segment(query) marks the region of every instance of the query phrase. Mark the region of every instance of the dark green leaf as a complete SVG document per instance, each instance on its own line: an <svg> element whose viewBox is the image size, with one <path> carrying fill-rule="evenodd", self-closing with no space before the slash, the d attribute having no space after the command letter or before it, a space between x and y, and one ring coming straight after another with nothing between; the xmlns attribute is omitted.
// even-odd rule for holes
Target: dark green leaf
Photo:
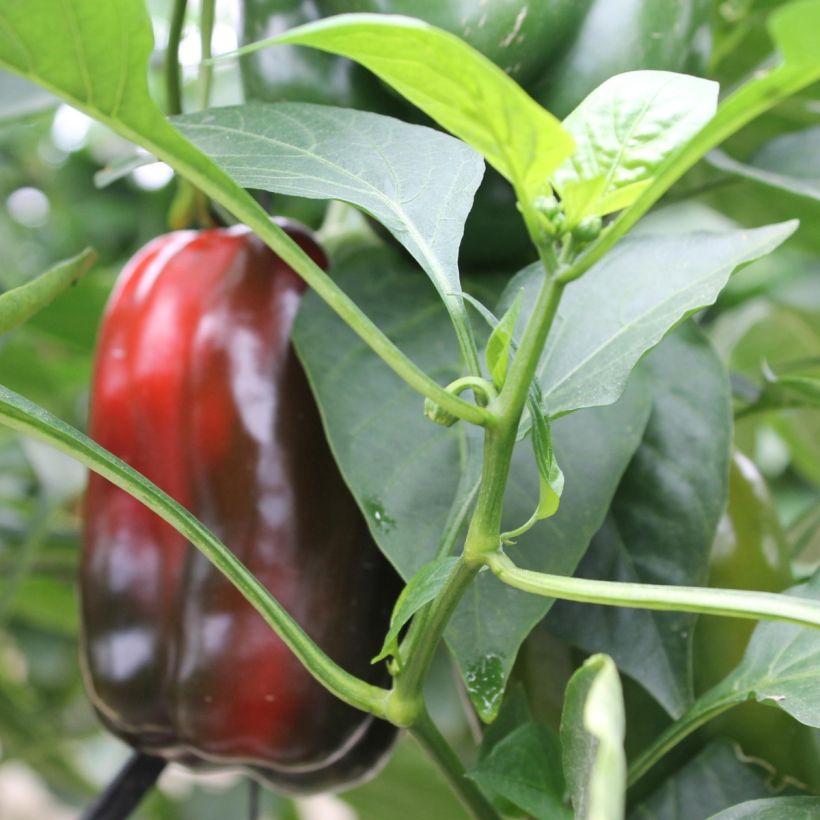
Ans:
<svg viewBox="0 0 820 820"><path fill-rule="evenodd" d="M604 527L597 533L579 568L580 576L632 582L696 585L706 582L709 555L716 528L726 502L729 452L732 436L729 392L725 370L704 335L690 322L666 338L641 365L648 378L653 398L653 410L642 441L620 484ZM621 670L634 677L674 716L679 716L692 701L691 645L696 616L683 612L670 613L559 602L550 615L549 626L558 636L589 651L610 653Z"/></svg>
<svg viewBox="0 0 820 820"><path fill-rule="evenodd" d="M497 797L501 797L538 820L555 820L572 817L571 813L563 804L564 780L561 768L560 746L557 735L546 727L535 723L527 723L515 729L494 746L488 754L480 759L477 765L468 775L486 791Z"/></svg>
<svg viewBox="0 0 820 820"><path fill-rule="evenodd" d="M771 774L763 767L741 759L738 747L728 741L717 741L710 745L671 776L655 791L628 814L630 820L706 820L714 814L741 801L770 796L770 791L765 784Z"/></svg>

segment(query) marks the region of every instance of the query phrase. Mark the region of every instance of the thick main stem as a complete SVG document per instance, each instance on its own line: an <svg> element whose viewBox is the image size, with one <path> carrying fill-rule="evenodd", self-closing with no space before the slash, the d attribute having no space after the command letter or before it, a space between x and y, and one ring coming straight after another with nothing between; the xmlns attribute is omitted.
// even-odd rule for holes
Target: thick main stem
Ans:
<svg viewBox="0 0 820 820"><path fill-rule="evenodd" d="M499 820L499 815L473 782L467 779L463 765L447 742L441 735L427 712L424 711L410 731L411 735L436 763L441 772L465 806L477 820Z"/></svg>

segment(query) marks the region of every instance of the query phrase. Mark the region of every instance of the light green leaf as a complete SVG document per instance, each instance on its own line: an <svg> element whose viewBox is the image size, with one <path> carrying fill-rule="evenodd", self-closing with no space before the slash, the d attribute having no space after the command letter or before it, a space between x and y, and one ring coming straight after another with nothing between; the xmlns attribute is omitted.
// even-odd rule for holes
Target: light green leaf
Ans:
<svg viewBox="0 0 820 820"><path fill-rule="evenodd" d="M548 177L573 150L573 141L557 120L534 101L499 67L454 35L410 17L375 14L346 14L332 17L296 28L242 49L240 55L269 45L289 43L308 46L350 58L369 69L445 128L475 148L529 201L544 190Z"/></svg>
<svg viewBox="0 0 820 820"><path fill-rule="evenodd" d="M216 162L241 186L302 197L342 200L357 206L380 221L423 267L452 311L461 312L458 253L465 222L484 171L482 158L464 143L438 131L377 114L308 103L254 104L213 109L172 119L183 134Z"/></svg>
<svg viewBox="0 0 820 820"><path fill-rule="evenodd" d="M59 263L33 280L0 295L0 334L6 333L22 324L28 319L51 303L56 297L88 271L97 259L97 254L89 247L74 257Z"/></svg>
<svg viewBox="0 0 820 820"><path fill-rule="evenodd" d="M580 279L568 285L538 368L539 380L551 418L580 408L606 404L619 397L630 371L645 353L657 344L675 325L695 311L713 303L735 269L772 251L795 231L796 221L754 229L713 233L701 232L677 235L646 235L627 238ZM536 264L519 273L508 286L507 295L525 289L519 327L528 317L527 305L533 305L542 272Z"/></svg>
<svg viewBox="0 0 820 820"><path fill-rule="evenodd" d="M816 820L820 815L820 797L808 796L795 796L791 797L775 797L748 801L725 810L713 816L709 820Z"/></svg>
<svg viewBox="0 0 820 820"><path fill-rule="evenodd" d="M625 724L623 696L616 666L610 657L599 654L590 657L572 677L567 686L561 722L561 739L564 769L576 817L580 820L622 820L624 815L626 784L626 761L624 749Z"/></svg>
<svg viewBox="0 0 820 820"><path fill-rule="evenodd" d="M552 438L549 422L545 415L539 391L538 400L529 403L532 421L532 442L535 459L539 474L539 500L535 515L535 520L542 520L550 517L557 512L564 485L564 476L558 464L552 443Z"/></svg>
<svg viewBox="0 0 820 820"><path fill-rule="evenodd" d="M503 386L506 376L510 353L512 348L513 337L521 305L521 295L520 291L501 319L495 325L486 346L485 357L488 369L495 386L499 389Z"/></svg>
<svg viewBox="0 0 820 820"><path fill-rule="evenodd" d="M553 183L562 199L571 198L567 207L567 219L570 226L586 215L604 215L628 206L634 201L652 178L657 167L704 126L717 110L718 83L682 74L662 71L632 71L610 78L590 94L564 121L564 126L575 139L577 150L554 172ZM575 188L589 183L597 183L581 197Z"/></svg>
<svg viewBox="0 0 820 820"><path fill-rule="evenodd" d="M706 154L745 125L783 100L820 79L820 51L817 47L816 33L820 28L820 0L795 0L777 8L767 19L769 30L784 61L773 68L755 72L752 79L723 101L714 117L693 137L659 164L650 183L632 204L609 226L605 235L580 257L566 276L565 281L578 278L606 255L609 251L665 193L679 179Z"/></svg>
<svg viewBox="0 0 820 820"><path fill-rule="evenodd" d="M372 663L380 661L391 655L396 656L398 652L398 637L402 628L418 610L434 599L445 584L458 559L454 557L444 557L430 562L420 569L410 580L401 593L395 604L391 616L390 627L379 654L373 658Z"/></svg>
<svg viewBox="0 0 820 820"><path fill-rule="evenodd" d="M497 797L501 797L537 820L569 820L572 815L563 804L564 780L561 769L560 746L557 736L545 726L535 723L527 723L510 732L485 755L481 757L477 765L468 775L486 791Z"/></svg>

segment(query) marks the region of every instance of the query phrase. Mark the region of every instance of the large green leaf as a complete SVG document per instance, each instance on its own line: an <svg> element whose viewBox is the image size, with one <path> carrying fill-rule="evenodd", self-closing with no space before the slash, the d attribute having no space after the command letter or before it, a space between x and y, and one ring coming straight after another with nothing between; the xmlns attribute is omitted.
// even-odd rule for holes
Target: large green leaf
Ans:
<svg viewBox="0 0 820 820"><path fill-rule="evenodd" d="M748 801L725 810L713 816L710 820L815 820L820 814L820 797L806 796L768 798Z"/></svg>
<svg viewBox="0 0 820 820"><path fill-rule="evenodd" d="M460 304L458 252L465 222L485 168L480 156L464 143L438 131L377 114L306 103L254 104L214 109L173 119L180 131L222 167L240 186L298 196L347 201L375 217L401 242L427 272L447 305Z"/></svg>
<svg viewBox="0 0 820 820"><path fill-rule="evenodd" d="M475 148L529 200L543 190L548 177L573 150L573 141L557 120L534 101L499 67L454 35L410 17L375 14L347 14L332 17L292 29L276 36L244 48L240 54L270 45L288 43L308 46L355 60L372 71L445 128Z"/></svg>
<svg viewBox="0 0 820 820"><path fill-rule="evenodd" d="M705 820L720 811L742 801L771 796L766 784L770 773L761 766L740 759L738 747L728 741L718 741L711 744L667 779L649 796L630 812L628 820Z"/></svg>
<svg viewBox="0 0 820 820"><path fill-rule="evenodd" d="M568 286L558 310L556 322L539 363L539 379L550 416L557 416L581 408L607 404L618 398L633 367L645 353L657 344L672 327L696 310L713 303L734 269L765 255L782 243L796 228L794 221L762 228L714 233L700 232L678 235L646 235L627 238L583 277ZM507 303L523 288L522 322L528 318L543 272L534 264L520 273L510 283L501 302Z"/></svg>
<svg viewBox="0 0 820 820"><path fill-rule="evenodd" d="M698 585L706 582L711 543L726 500L729 452L732 436L728 378L722 365L703 334L689 322L660 343L642 365L649 379L653 402L652 413L642 441L619 486L606 523L596 535L579 568L580 576L632 582ZM692 701L691 645L696 616L688 613L614 608L559 602L550 614L549 626L558 636L591 652L605 652L613 656L619 668L639 681L673 716L679 716Z"/></svg>
<svg viewBox="0 0 820 820"><path fill-rule="evenodd" d="M561 736L564 768L576 818L580 820L620 820L624 817L626 784L626 760L624 750L625 722L623 695L617 669L612 659L605 655L598 654L589 658L570 680L567 686L561 722Z"/></svg>
<svg viewBox="0 0 820 820"><path fill-rule="evenodd" d="M820 200L820 126L815 126L796 132L782 135L767 143L745 162L739 162L724 152L716 151L709 155L709 160L719 169L777 188L815 200Z"/></svg>
<svg viewBox="0 0 820 820"><path fill-rule="evenodd" d="M612 77L587 96L562 123L576 141L577 150L554 172L553 183L562 199L570 224L587 215L604 215L630 205L650 181L661 162L683 145L708 122L717 109L718 83L682 74L660 71L632 71Z"/></svg>
<svg viewBox="0 0 820 820"><path fill-rule="evenodd" d="M423 415L421 403L313 293L304 299L294 330L295 343L318 400L332 449L379 545L407 581L442 551L451 551L471 504L478 484L481 446L480 431L462 423L449 428L431 423ZM610 409L578 414L554 425L552 433L557 455L568 481L558 513L520 538L515 551L531 567L571 574L605 514L619 480L642 435L648 414L648 396L638 383L619 404ZM370 249L351 254L333 271L334 279L369 313L390 338L416 362L444 382L456 377L460 370L445 309L426 280L386 249ZM520 642L549 608L549 601L512 590L485 573L472 585L446 634L485 717L493 717ZM529 518L538 501L539 477L528 441L517 446L504 520L505 529L513 529ZM490 293L482 301L494 301Z"/></svg>

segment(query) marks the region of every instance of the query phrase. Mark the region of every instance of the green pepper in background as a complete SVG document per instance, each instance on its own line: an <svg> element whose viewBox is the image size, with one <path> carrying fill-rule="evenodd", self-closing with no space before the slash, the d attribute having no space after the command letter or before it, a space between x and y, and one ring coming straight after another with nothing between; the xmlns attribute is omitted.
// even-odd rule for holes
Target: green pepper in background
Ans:
<svg viewBox="0 0 820 820"><path fill-rule="evenodd" d="M604 81L615 74L638 69L664 70L696 74L704 73L711 49L710 13L711 3L707 0L595 0L584 17L582 24L559 58L552 63L536 85L528 90L540 103L557 116L563 117L570 113L582 99Z"/></svg>
<svg viewBox="0 0 820 820"><path fill-rule="evenodd" d="M795 583L790 564L790 547L784 534L766 484L758 469L747 457L736 451L731 465L728 508L719 526L711 555L709 585L717 587L779 592ZM703 731L709 735L730 737L739 743L745 754L764 760L775 768L778 775L793 778L815 790L820 789L820 732L801 724L779 709L751 701L733 708L708 724ZM694 637L694 674L696 694L702 693L727 675L740 661L755 625L754 621L701 615Z"/></svg>
<svg viewBox="0 0 820 820"><path fill-rule="evenodd" d="M563 117L600 83L617 72L647 68L699 72L706 61L710 45L708 0L449 0L243 0L242 46L304 23L335 14L361 12L410 15L457 34L504 69L553 113ZM270 101L305 101L368 110L415 122L426 120L366 71L344 59L314 50L292 46L280 46L248 54L240 61L246 98ZM536 257L517 209L511 186L495 171L488 169L467 222L459 260L463 269L515 270ZM278 197L276 211L316 224L321 215L295 210Z"/></svg>

